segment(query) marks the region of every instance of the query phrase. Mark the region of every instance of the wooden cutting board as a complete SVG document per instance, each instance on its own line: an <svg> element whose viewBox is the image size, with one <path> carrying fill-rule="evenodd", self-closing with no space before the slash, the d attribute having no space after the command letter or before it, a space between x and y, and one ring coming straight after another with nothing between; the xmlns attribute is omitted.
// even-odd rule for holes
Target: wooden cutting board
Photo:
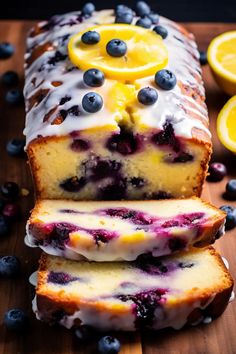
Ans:
<svg viewBox="0 0 236 354"><path fill-rule="evenodd" d="M3 237L0 241L0 255L14 254L18 256L22 263L22 273L20 277L14 280L0 280L0 354L67 354L76 353L85 354L94 353L95 344L91 344L81 347L76 341L69 330L57 327L50 327L36 320L31 310L31 303L33 296L33 289L28 282L28 277L37 267L37 262L40 252L37 250L28 248L24 245L25 225L30 210L33 206L33 188L26 159L9 157L5 150L5 144L10 138L20 137L24 126L24 107L12 107L3 102L6 90L0 87L0 183L9 180L15 181L22 187L29 189L30 195L19 200L22 211L22 221L15 224L9 237ZM168 330L156 332L117 334L122 344L121 354L205 354L236 354L236 300L230 303L225 313L218 319L211 324L187 328L180 331ZM228 178L236 178L236 156L226 151L218 141L215 128L216 116L228 97L217 88L209 69L206 65L203 69L203 75L205 83L214 147L214 160L226 163L229 171ZM25 48L25 40L26 34L33 22L21 21L1 21L0 26L0 42L8 41L16 45L16 54L10 59L0 61L0 75L7 70L16 70L21 76L20 88L23 86L23 56ZM218 34L229 30L236 29L236 24L187 23L186 27L195 34L200 49L206 49L211 39ZM30 327L26 333L18 335L7 331L2 323L2 319L6 310L14 307L25 309L30 317ZM231 273L236 280L236 229L224 235L222 240L217 241L216 246L229 261ZM221 198L227 179L219 183L207 183L204 190L204 198L210 200L217 206L228 203Z"/></svg>

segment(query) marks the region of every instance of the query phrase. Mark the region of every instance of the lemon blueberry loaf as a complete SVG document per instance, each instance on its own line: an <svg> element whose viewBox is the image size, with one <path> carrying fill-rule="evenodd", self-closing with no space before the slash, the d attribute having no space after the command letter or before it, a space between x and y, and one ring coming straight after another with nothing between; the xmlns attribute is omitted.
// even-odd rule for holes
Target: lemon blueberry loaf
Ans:
<svg viewBox="0 0 236 354"><path fill-rule="evenodd" d="M223 233L225 218L224 212L195 197L188 199L150 201L87 201L51 200L38 200L27 224L26 243L30 246L39 246L47 253L58 256L75 259L85 259L96 261L113 261L124 260L128 261L135 260L139 255L149 253L156 257L187 249L192 246L202 247L214 242L216 238L220 237Z"/></svg>
<svg viewBox="0 0 236 354"><path fill-rule="evenodd" d="M233 281L221 258L212 247L188 252L169 257L141 259L134 262L125 262L103 263L69 261L59 257L42 254L38 275L38 282L36 290L36 296L33 302L33 308L38 319L53 324L58 323L67 327L83 325L89 325L101 330L133 330L144 327L158 329L169 327L178 329L187 324L196 324L200 322L206 317L216 318L225 310L232 291Z"/></svg>
<svg viewBox="0 0 236 354"><path fill-rule="evenodd" d="M129 10L124 20L121 6L114 10L95 11L86 15L80 12L75 12L54 17L47 22L41 22L32 29L27 40L27 50L25 58L25 87L24 92L26 104L26 147L38 198L87 200L96 199L108 200L125 199L152 199L200 196L211 152L211 139L208 127L208 117L205 101L205 95L199 62L199 56L194 37L181 26L163 17L153 16L148 21Z"/></svg>

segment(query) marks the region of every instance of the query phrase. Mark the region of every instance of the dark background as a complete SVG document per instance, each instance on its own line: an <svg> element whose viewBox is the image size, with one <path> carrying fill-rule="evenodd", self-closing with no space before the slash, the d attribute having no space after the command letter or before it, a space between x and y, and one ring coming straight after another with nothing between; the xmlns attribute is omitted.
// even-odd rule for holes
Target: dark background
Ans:
<svg viewBox="0 0 236 354"><path fill-rule="evenodd" d="M221 22L236 22L236 0L150 0L149 3L155 11L174 20L181 21L198 21ZM46 19L54 14L77 10L81 9L81 6L87 1L73 0L9 0L7 4L7 8L4 9L6 0L1 0L0 18L9 19ZM125 0L94 0L97 9L114 7L116 4L123 3L131 6L135 4L135 1Z"/></svg>

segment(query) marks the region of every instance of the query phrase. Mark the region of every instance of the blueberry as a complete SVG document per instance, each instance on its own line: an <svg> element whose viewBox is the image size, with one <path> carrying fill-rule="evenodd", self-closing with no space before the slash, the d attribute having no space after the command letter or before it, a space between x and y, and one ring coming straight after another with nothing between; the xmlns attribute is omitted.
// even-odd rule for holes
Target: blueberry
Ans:
<svg viewBox="0 0 236 354"><path fill-rule="evenodd" d="M207 53L204 51L199 51L199 56L200 64L202 65L206 65L208 62L207 57Z"/></svg>
<svg viewBox="0 0 236 354"><path fill-rule="evenodd" d="M12 203L7 203L4 207L2 213L4 217L8 220L15 220L19 217L20 213L20 209L19 205Z"/></svg>
<svg viewBox="0 0 236 354"><path fill-rule="evenodd" d="M236 179L231 179L226 185L226 196L231 200L236 200Z"/></svg>
<svg viewBox="0 0 236 354"><path fill-rule="evenodd" d="M23 99L23 96L21 91L17 89L13 89L8 91L7 92L5 96L5 99L7 103L14 105L21 103Z"/></svg>
<svg viewBox="0 0 236 354"><path fill-rule="evenodd" d="M133 20L133 14L131 13L123 13L125 14L116 15L115 19L115 23L118 23L131 24Z"/></svg>
<svg viewBox="0 0 236 354"><path fill-rule="evenodd" d="M121 57L125 55L127 51L127 46L125 42L119 39L113 39L107 43L106 48L108 54L113 57Z"/></svg>
<svg viewBox="0 0 236 354"><path fill-rule="evenodd" d="M97 44L100 40L100 34L98 32L94 31L89 31L85 32L82 36L81 39L83 43L91 45L93 44Z"/></svg>
<svg viewBox="0 0 236 354"><path fill-rule="evenodd" d="M103 354L116 354L120 352L121 346L119 340L111 336L105 336L101 338L98 343L98 353Z"/></svg>
<svg viewBox="0 0 236 354"><path fill-rule="evenodd" d="M0 236L4 236L9 233L10 230L9 225L6 219L1 214L0 216Z"/></svg>
<svg viewBox="0 0 236 354"><path fill-rule="evenodd" d="M82 106L85 111L91 113L95 113L99 111L102 108L103 104L103 100L101 96L97 93L93 92L90 92L85 95L84 96L82 100Z"/></svg>
<svg viewBox="0 0 236 354"><path fill-rule="evenodd" d="M93 15L91 14L95 11L95 7L93 3L89 2L85 4L82 9L82 14L87 15Z"/></svg>
<svg viewBox="0 0 236 354"><path fill-rule="evenodd" d="M148 28L147 29L151 27L152 23L152 20L147 16L145 16L137 20L136 25L144 28Z"/></svg>
<svg viewBox="0 0 236 354"><path fill-rule="evenodd" d="M153 30L154 31L164 39L168 36L168 32L166 28L164 26L158 25L154 27Z"/></svg>
<svg viewBox="0 0 236 354"><path fill-rule="evenodd" d="M64 105L65 103L70 101L71 99L71 97L66 95L67 96L62 97L60 100L59 105Z"/></svg>
<svg viewBox="0 0 236 354"><path fill-rule="evenodd" d="M106 200L117 200L124 199L126 194L126 182L124 179L120 178L118 179L120 180L116 180L112 183L103 188L101 188L101 190L99 193L99 199Z"/></svg>
<svg viewBox="0 0 236 354"><path fill-rule="evenodd" d="M146 2L142 1L138 1L136 4L135 8L136 12L139 16L144 16L150 14L151 11L149 6Z"/></svg>
<svg viewBox="0 0 236 354"><path fill-rule="evenodd" d="M69 192L78 192L85 186L86 182L85 178L83 177L77 178L79 177L75 176L70 178L69 178L60 183L60 187L66 191Z"/></svg>
<svg viewBox="0 0 236 354"><path fill-rule="evenodd" d="M90 143L88 141L81 139L76 139L72 142L71 146L70 146L73 151L78 152L85 151L89 149L90 147Z"/></svg>
<svg viewBox="0 0 236 354"><path fill-rule="evenodd" d="M138 150L140 146L140 142L137 136L129 132L123 131L121 131L120 134L116 134L112 136L112 137L108 139L106 146L110 151L115 151L123 155L129 155L134 153Z"/></svg>
<svg viewBox="0 0 236 354"><path fill-rule="evenodd" d="M13 85L17 85L19 81L19 78L17 73L13 71L8 71L4 73L1 78L1 82L5 85L9 86Z"/></svg>
<svg viewBox="0 0 236 354"><path fill-rule="evenodd" d="M155 89L148 87L146 87L142 89L138 92L138 100L141 104L146 105L151 105L153 104L157 101L158 97L157 91Z"/></svg>
<svg viewBox="0 0 236 354"><path fill-rule="evenodd" d="M12 44L5 42L1 43L0 44L0 59L5 59L10 58L13 54L15 50L14 46Z"/></svg>
<svg viewBox="0 0 236 354"><path fill-rule="evenodd" d="M159 22L159 18L160 18L158 14L154 13L151 13L147 15L148 17L152 22L152 24L157 24Z"/></svg>
<svg viewBox="0 0 236 354"><path fill-rule="evenodd" d="M117 5L115 12L116 15L119 16L126 14L130 14L133 15L133 13L132 9L128 7L125 5L119 4L121 5Z"/></svg>
<svg viewBox="0 0 236 354"><path fill-rule="evenodd" d="M19 156L23 155L24 151L25 141L25 139L19 139L16 138L9 140L6 146L6 150L9 155L14 156Z"/></svg>
<svg viewBox="0 0 236 354"><path fill-rule="evenodd" d="M83 77L83 79L86 85L93 87L98 87L103 85L105 77L104 76L103 72L97 69L90 69L86 71L85 70Z"/></svg>
<svg viewBox="0 0 236 354"><path fill-rule="evenodd" d="M209 171L208 169L209 174L207 178L209 181L216 182L220 181L226 176L227 172L225 165L221 163L215 162L216 163L211 163L209 166Z"/></svg>
<svg viewBox="0 0 236 354"><path fill-rule="evenodd" d="M130 183L131 183L133 187L138 189L143 187L145 184L145 182L143 178L137 177L132 177L130 181Z"/></svg>
<svg viewBox="0 0 236 354"><path fill-rule="evenodd" d="M5 256L0 258L0 277L14 277L20 273L21 264L18 258L14 256Z"/></svg>
<svg viewBox="0 0 236 354"><path fill-rule="evenodd" d="M27 327L28 323L28 318L24 311L20 309L12 309L8 311L7 311L4 316L4 323L6 326L8 330L17 331L21 331L25 329Z"/></svg>
<svg viewBox="0 0 236 354"><path fill-rule="evenodd" d="M232 206L224 205L219 208L222 210L227 214L226 217L225 229L228 230L233 229L236 225L236 208L235 208Z"/></svg>
<svg viewBox="0 0 236 354"><path fill-rule="evenodd" d="M165 90L170 90L174 88L177 82L176 77L171 71L164 69L162 69L155 74L155 83L161 88Z"/></svg>
<svg viewBox="0 0 236 354"><path fill-rule="evenodd" d="M19 186L14 182L5 182L1 187L1 192L4 197L8 199L16 199L18 197L20 190L19 191Z"/></svg>
<svg viewBox="0 0 236 354"><path fill-rule="evenodd" d="M76 340L80 342L80 343L84 343L87 342L92 339L94 335L94 331L91 327L86 325L83 325L75 329L74 334L76 338Z"/></svg>

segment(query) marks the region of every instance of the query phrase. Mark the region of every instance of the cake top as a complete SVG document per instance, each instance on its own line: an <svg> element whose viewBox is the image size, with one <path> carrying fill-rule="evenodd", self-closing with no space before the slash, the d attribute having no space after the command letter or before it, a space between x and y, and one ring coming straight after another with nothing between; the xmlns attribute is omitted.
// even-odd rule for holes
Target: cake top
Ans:
<svg viewBox="0 0 236 354"><path fill-rule="evenodd" d="M185 138L194 138L208 142L210 141L207 112L204 100L204 91L198 57L199 56L193 36L180 26L171 21L152 13L145 17L141 17L126 7L124 16L124 5L119 5L116 10L93 11L88 14L80 11L54 17L47 22L41 22L32 29L28 37L25 68L26 78L24 93L26 100L26 127L24 132L26 136L27 144L38 137L63 136L77 131L102 128L114 132L119 131L121 126L138 133L149 130L162 130L167 122L171 122L176 135Z"/></svg>

